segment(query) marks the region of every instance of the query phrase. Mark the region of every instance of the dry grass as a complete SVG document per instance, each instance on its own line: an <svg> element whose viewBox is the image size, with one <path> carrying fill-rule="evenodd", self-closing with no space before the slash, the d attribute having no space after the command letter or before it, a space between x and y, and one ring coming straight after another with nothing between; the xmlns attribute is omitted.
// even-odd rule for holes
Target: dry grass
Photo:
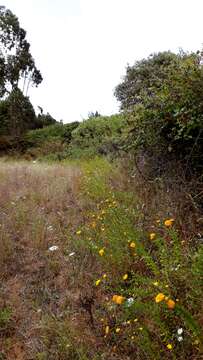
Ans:
<svg viewBox="0 0 203 360"><path fill-rule="evenodd" d="M163 272L159 271L159 278L154 279L147 266L153 264L154 259L150 258L151 251L155 251L155 259L160 257L155 245L149 241L149 232L156 232L157 240L159 236L168 241L173 240L163 227L154 223L157 218L178 217L174 191L169 193L152 184L143 186L138 174L134 177L126 176L127 170L122 167L116 168L105 160L97 159L80 165L72 163L65 165L22 162L0 162L0 333L0 359L15 360L111 360L115 359L126 360L151 360L150 339L139 331L144 325L157 338L152 347L157 360L159 349L166 359L186 359L187 345L178 357L167 351L165 342L161 342L158 330L154 332L154 320L148 316L140 315L138 321L126 328L126 320L134 318L136 310L141 313L147 299L151 309L158 311L154 300L157 290L152 283L156 280L163 284L175 275L168 267L168 260ZM186 261L176 283L172 284L170 291L175 296L182 296L183 290L196 288L200 292L198 282L193 287L192 279L189 283L190 271ZM123 294L126 298L133 296L140 300L140 310L112 306L112 295L116 293ZM130 241L140 239L145 244L148 252L135 254L129 248ZM191 303L186 304L198 319L201 313L196 304L199 294L191 292ZM193 359L198 356L199 344L194 342ZM129 274L129 283L124 283L122 277L125 273ZM98 249L105 247L105 256L99 256ZM175 315L171 321L177 326L181 326ZM167 325L170 313L164 308ZM110 326L110 334L105 335L106 325ZM102 283L95 287L95 281L100 278ZM183 249L187 259L188 249L181 245ZM117 326L121 327L121 331L118 335L115 330ZM54 245L58 249L54 251L48 250ZM169 261L181 262L174 257ZM171 338L170 328L166 335ZM160 320L160 328L165 327ZM107 280L102 277L106 272ZM181 236L184 243L186 238ZM137 342L131 340L136 337ZM146 265L143 258L147 259Z"/></svg>
<svg viewBox="0 0 203 360"><path fill-rule="evenodd" d="M69 275L73 269L68 255L72 250L72 244L71 239L77 228L77 224L82 222L82 217L80 205L78 199L78 189L81 171L75 164L67 166L23 163L8 163L1 161L0 166L0 239L0 276L1 280L0 295L0 313L11 308L12 315L2 329L0 327L0 355L10 360L15 359L35 359L37 353L43 351L41 341L38 335L42 317L46 315L52 316L59 314L63 309L67 300L71 303L79 294L72 293L68 283L70 279ZM53 245L58 246L58 250L52 253L48 249Z"/></svg>

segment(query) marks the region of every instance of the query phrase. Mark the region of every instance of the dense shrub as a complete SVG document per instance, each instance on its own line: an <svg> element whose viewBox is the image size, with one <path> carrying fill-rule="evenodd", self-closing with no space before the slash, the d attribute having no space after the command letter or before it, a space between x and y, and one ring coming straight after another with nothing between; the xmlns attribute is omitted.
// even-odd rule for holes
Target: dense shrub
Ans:
<svg viewBox="0 0 203 360"><path fill-rule="evenodd" d="M125 117L121 114L119 115L105 116L91 117L83 122L73 131L71 144L69 150L69 154L75 157L80 157L85 155L87 157L91 157L95 155L102 154L106 155L113 152L115 153L119 150L118 143L125 125Z"/></svg>
<svg viewBox="0 0 203 360"><path fill-rule="evenodd" d="M145 150L160 153L166 157L169 157L182 159L196 168L200 168L202 150L203 118L203 76L202 57L200 53L194 54L195 53L188 54L181 52L178 55L168 52L154 55L145 60L135 63L135 65L127 68L127 73L122 83L117 86L115 93L117 97L121 102L121 108L127 111L129 130L126 139L126 147L136 149L144 148Z"/></svg>

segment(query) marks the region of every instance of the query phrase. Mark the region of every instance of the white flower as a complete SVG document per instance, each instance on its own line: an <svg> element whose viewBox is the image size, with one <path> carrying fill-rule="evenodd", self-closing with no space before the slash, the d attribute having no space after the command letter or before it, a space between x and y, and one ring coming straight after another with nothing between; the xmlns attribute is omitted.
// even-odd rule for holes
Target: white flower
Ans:
<svg viewBox="0 0 203 360"><path fill-rule="evenodd" d="M34 160L33 162L35 165L36 161L36 160Z"/></svg>
<svg viewBox="0 0 203 360"><path fill-rule="evenodd" d="M49 251L54 251L58 250L59 247L57 246L51 246L49 249Z"/></svg>
<svg viewBox="0 0 203 360"><path fill-rule="evenodd" d="M71 252L69 255L70 257L75 255L75 252Z"/></svg>
<svg viewBox="0 0 203 360"><path fill-rule="evenodd" d="M182 336L178 336L178 338L177 338L179 342L183 341L183 337Z"/></svg>
<svg viewBox="0 0 203 360"><path fill-rule="evenodd" d="M177 331L178 335L181 335L183 333L183 329L181 328L180 327Z"/></svg>
<svg viewBox="0 0 203 360"><path fill-rule="evenodd" d="M128 298L127 301L127 305L130 306L134 303L134 299L131 297L132 298Z"/></svg>
<svg viewBox="0 0 203 360"><path fill-rule="evenodd" d="M52 227L51 225L47 227L48 232L49 231L53 231L53 225Z"/></svg>

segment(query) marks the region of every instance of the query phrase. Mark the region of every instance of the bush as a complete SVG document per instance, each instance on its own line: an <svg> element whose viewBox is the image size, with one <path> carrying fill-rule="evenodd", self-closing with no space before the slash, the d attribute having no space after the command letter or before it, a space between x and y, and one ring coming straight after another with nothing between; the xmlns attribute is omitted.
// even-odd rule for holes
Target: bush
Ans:
<svg viewBox="0 0 203 360"><path fill-rule="evenodd" d="M125 120L123 114L119 115L114 115L107 117L102 116L96 117L91 117L80 124L77 129L74 130L72 134L72 139L69 150L69 154L74 157L92 157L99 154L104 154L106 155L113 152L117 152L119 149L117 145L117 142L120 137L125 126Z"/></svg>
<svg viewBox="0 0 203 360"><path fill-rule="evenodd" d="M121 102L121 107L127 111L129 130L126 139L126 148L130 148L135 150L143 148L149 151L161 153L167 158L173 156L184 161L189 167L189 163L195 169L202 169L201 164L203 125L203 76L202 55L198 53L187 54L182 52L176 55L169 52L156 54L145 60L138 62L133 66L127 68L127 72L123 82L116 89L116 96Z"/></svg>

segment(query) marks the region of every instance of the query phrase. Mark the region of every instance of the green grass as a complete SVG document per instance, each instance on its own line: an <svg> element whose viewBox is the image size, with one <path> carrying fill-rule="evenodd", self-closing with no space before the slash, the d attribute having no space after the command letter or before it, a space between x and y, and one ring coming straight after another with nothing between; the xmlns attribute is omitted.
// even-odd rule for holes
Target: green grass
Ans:
<svg viewBox="0 0 203 360"><path fill-rule="evenodd" d="M100 265L98 273L94 277L93 283L101 297L97 311L97 321L105 315L103 330L103 336L107 325L111 329L105 338L110 347L113 343L119 352L129 356L136 349L142 359L163 358L186 359L188 353L198 355L202 341L200 323L201 315L201 297L202 289L200 285L202 269L202 247L190 249L180 237L174 221L168 228L164 223L167 218L150 224L156 237L150 241L150 234L142 225L142 213L136 210L136 201L132 198L132 194L111 187L111 179L116 177L120 171L106 161L98 159L89 163L83 167L85 174L83 178L82 187L87 202L92 203L92 207L86 214L86 221L81 228L80 245L90 249L96 260ZM125 300L121 306L116 304L111 300L114 294L123 296ZM155 298L159 293L164 294L165 299L157 304ZM183 329L183 335L179 336L177 332L179 328ZM169 308L170 300L174 301L173 308ZM132 305L128 305L129 298L133 298ZM102 257L98 252L103 249ZM168 349L168 345L172 345L172 349ZM125 326L128 321L130 326ZM123 280L125 273L127 278ZM117 334L116 328L120 329Z"/></svg>

